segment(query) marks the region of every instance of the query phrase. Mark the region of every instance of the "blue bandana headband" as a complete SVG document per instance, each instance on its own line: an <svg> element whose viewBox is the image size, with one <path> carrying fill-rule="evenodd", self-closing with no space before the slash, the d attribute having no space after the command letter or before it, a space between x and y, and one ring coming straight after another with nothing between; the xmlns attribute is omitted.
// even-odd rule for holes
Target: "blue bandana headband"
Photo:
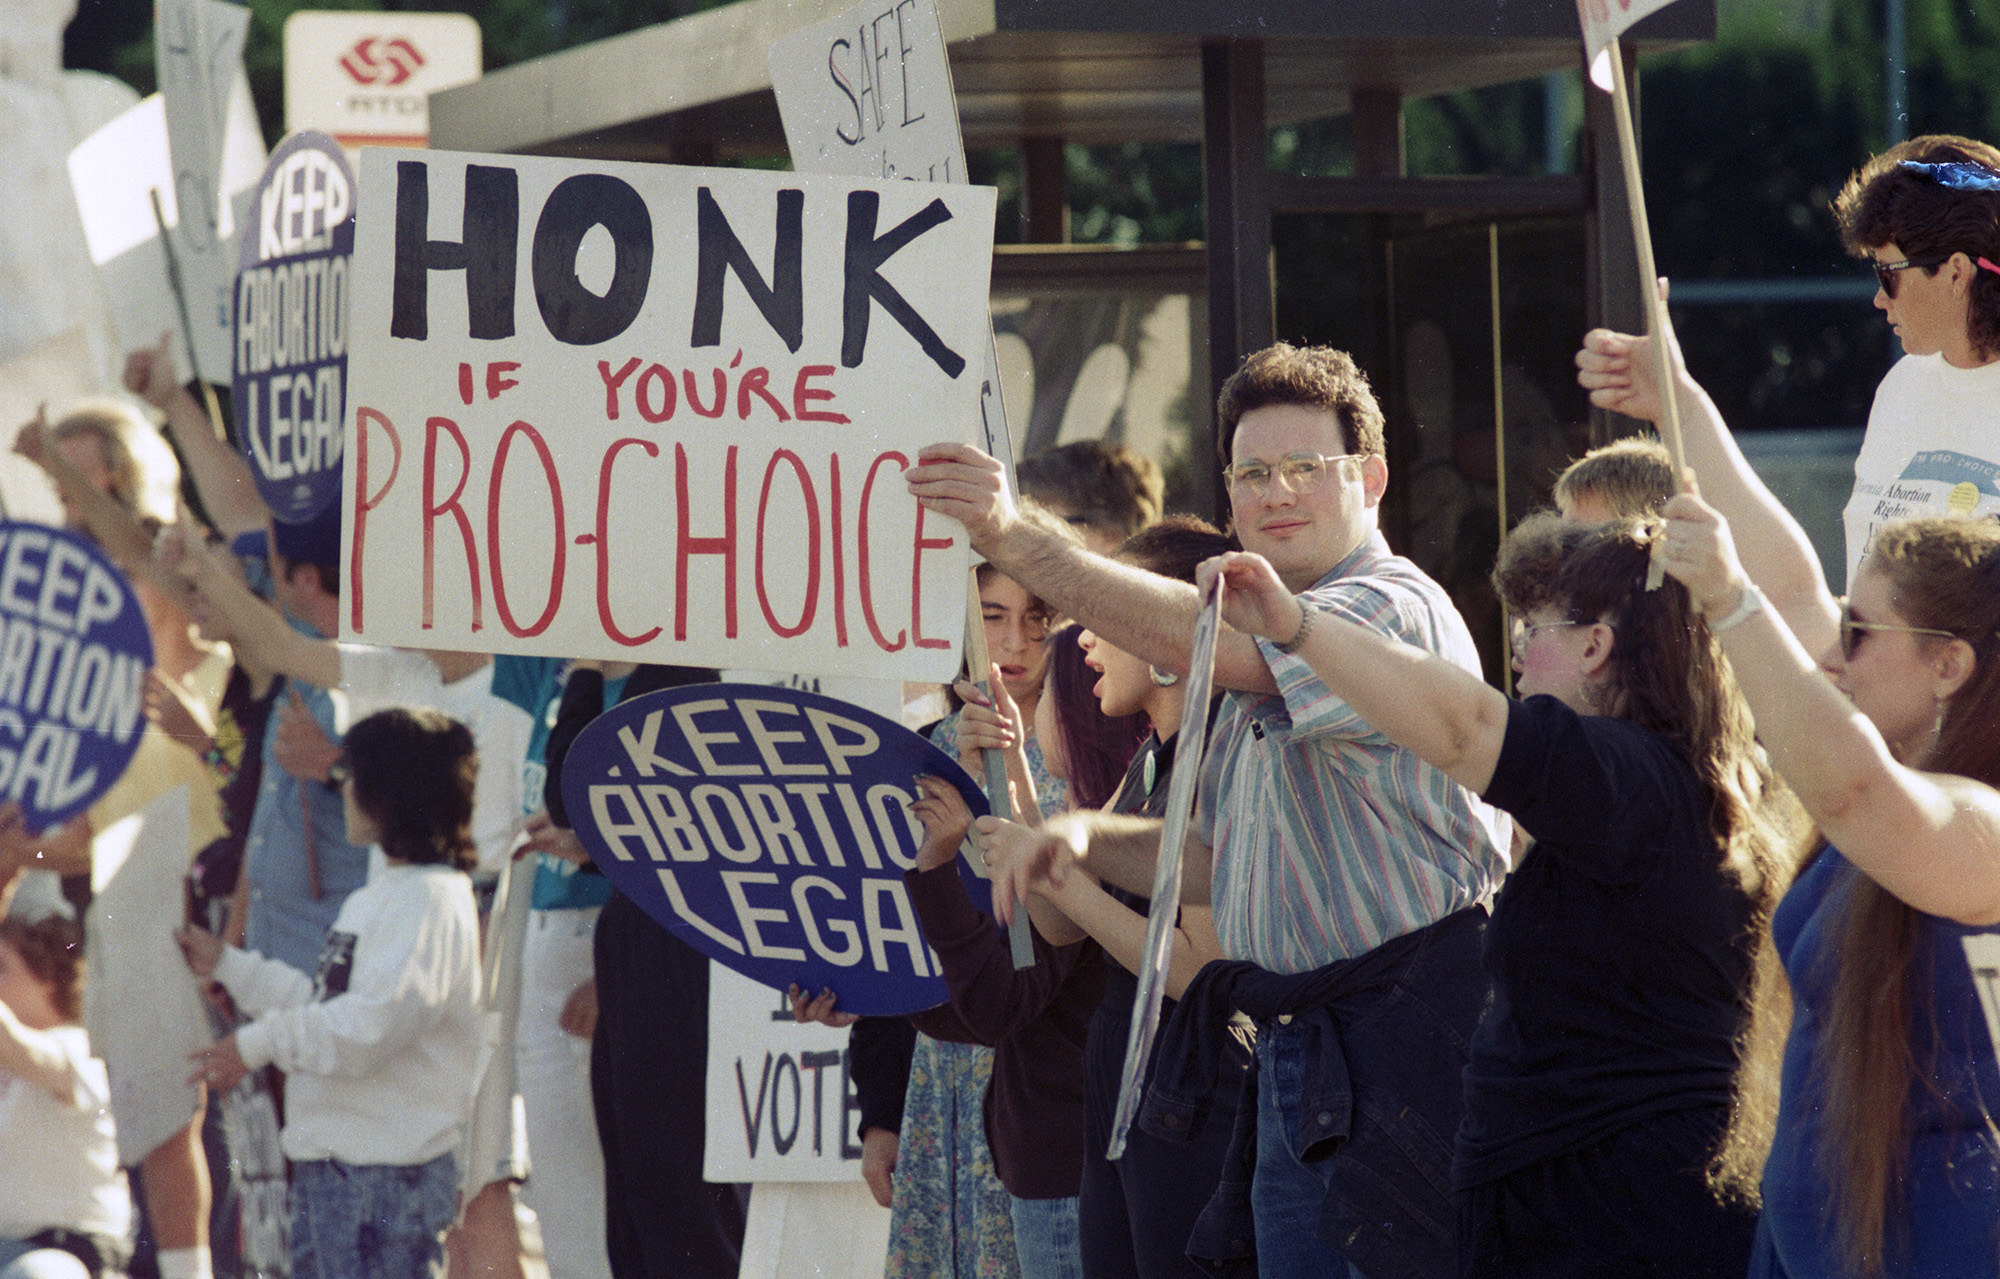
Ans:
<svg viewBox="0 0 2000 1279"><path fill-rule="evenodd" d="M1899 167L1930 179L1939 185L1951 190L2000 192L2000 175L1985 167L1974 163L1956 161L1929 163L1906 160L1899 162Z"/></svg>

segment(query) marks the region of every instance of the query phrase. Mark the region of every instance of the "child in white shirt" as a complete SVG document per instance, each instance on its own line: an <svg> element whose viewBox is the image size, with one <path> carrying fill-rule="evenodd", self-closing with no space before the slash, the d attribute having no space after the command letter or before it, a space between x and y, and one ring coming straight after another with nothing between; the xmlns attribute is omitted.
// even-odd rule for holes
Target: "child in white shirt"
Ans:
<svg viewBox="0 0 2000 1279"><path fill-rule="evenodd" d="M478 923L468 877L474 854L470 831L477 757L467 728L432 710L391 709L367 717L348 730L341 781L350 843L379 845L383 860L365 886L348 897L326 939L314 978L192 928L177 934L194 972L220 981L253 1022L196 1056L211 1089L227 1090L247 1070L274 1063L287 1074L284 1152L293 1162L291 1237L293 1279L414 1279L443 1275L443 1235L455 1215L459 1182L455 1159L469 1114L481 1042Z"/></svg>

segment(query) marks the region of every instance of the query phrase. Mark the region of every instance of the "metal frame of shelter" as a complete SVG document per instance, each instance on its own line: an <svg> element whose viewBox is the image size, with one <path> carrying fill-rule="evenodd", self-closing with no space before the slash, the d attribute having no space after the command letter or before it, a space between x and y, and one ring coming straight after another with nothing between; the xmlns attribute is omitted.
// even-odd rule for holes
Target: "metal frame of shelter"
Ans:
<svg viewBox="0 0 2000 1279"><path fill-rule="evenodd" d="M1377 354L1393 351L1393 260L1386 252L1394 227L1515 223L1556 216L1583 220L1581 271L1588 324L1643 325L1627 210L1615 156L1608 98L1587 89L1581 172L1543 176L1425 178L1404 176L1402 103L1414 98L1529 79L1581 65L1579 22L1571 0L938 0L967 148L1017 147L1022 158L1024 239L1050 246L1064 238L1063 144L1200 140L1208 240L1198 249L1205 306L1208 387L1274 338L1273 216L1361 215L1384 273L1360 288L1361 307L1385 336ZM509 67L431 98L431 145L448 149L697 163L785 151L765 57L773 38L844 11L852 0L746 0ZM1351 115L1355 172L1350 178L1275 174L1267 164L1269 128L1339 115ZM1128 264L1141 276L1173 273L1172 253L1157 248L1046 255L1003 253L994 283L1034 281L1037 271L1115 280ZM1714 38L1716 0L1681 0L1630 30L1626 58ZM1214 454L1197 448L1183 504L1222 514ZM1596 440L1625 432L1599 413L1589 425ZM1495 410L1500 476L1507 477L1506 444ZM1409 512L1390 509L1392 541ZM1195 429L1214 430L1204 410Z"/></svg>

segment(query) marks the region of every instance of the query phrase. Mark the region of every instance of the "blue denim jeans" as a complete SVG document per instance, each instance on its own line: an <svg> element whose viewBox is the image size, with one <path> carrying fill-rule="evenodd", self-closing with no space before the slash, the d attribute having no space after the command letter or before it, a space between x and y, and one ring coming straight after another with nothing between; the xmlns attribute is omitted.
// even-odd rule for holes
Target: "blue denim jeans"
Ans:
<svg viewBox="0 0 2000 1279"><path fill-rule="evenodd" d="M82 1262L69 1252L36 1246L23 1240L0 1239L0 1279L88 1279L88 1271Z"/></svg>
<svg viewBox="0 0 2000 1279"><path fill-rule="evenodd" d="M1027 1199L1010 1196L1012 1222L1022 1279L1083 1279L1078 1221L1078 1199L1074 1197L1050 1199Z"/></svg>
<svg viewBox="0 0 2000 1279"><path fill-rule="evenodd" d="M448 1153L421 1165L352 1165L334 1160L305 1161L294 1165L290 1228L292 1279L441 1279L444 1274L444 1235L456 1214L459 1180L455 1159Z"/></svg>
<svg viewBox="0 0 2000 1279"><path fill-rule="evenodd" d="M1329 1158L1305 1164L1294 1153L1299 1116L1296 1112L1307 1071L1304 1046L1285 1024L1268 1023L1261 1026L1256 1052L1258 1076L1257 1155L1251 1195L1255 1224L1259 1279L1322 1279L1327 1276L1363 1277L1344 1257L1317 1238L1317 1230L1333 1161Z"/></svg>

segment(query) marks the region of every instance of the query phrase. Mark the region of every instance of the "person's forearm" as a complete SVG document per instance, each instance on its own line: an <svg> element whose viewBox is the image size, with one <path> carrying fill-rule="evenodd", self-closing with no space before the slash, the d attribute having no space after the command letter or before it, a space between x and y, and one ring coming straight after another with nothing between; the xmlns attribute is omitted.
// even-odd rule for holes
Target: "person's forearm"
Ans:
<svg viewBox="0 0 2000 1279"><path fill-rule="evenodd" d="M1191 585L1098 556L1054 534L1018 520L992 545L978 547L996 566L1064 616L1076 620L1112 644L1163 669L1186 674L1191 664L1193 632L1200 612L1199 597ZM1215 681L1218 687L1257 692L1276 691L1268 669L1249 638L1225 631L1218 641Z"/></svg>
<svg viewBox="0 0 2000 1279"><path fill-rule="evenodd" d="M1731 533L1744 568L1809 651L1818 652L1833 641L1837 614L1821 565L1804 529L1754 472L1708 393L1689 376L1680 377L1677 399L1686 462L1696 473L1702 496L1730 521Z"/></svg>
<svg viewBox="0 0 2000 1279"><path fill-rule="evenodd" d="M231 633L231 644L259 667L323 688L337 688L342 677L338 647L330 640L315 640L295 630L277 610L257 597L234 576L217 565L207 563L200 568L199 585L204 598L223 615Z"/></svg>
<svg viewBox="0 0 2000 1279"><path fill-rule="evenodd" d="M202 407L183 390L163 410L166 427L187 467L203 505L218 531L228 538L264 528L268 512L246 459L219 438Z"/></svg>
<svg viewBox="0 0 2000 1279"><path fill-rule="evenodd" d="M1102 813L1065 814L1062 820L1072 831L1080 828L1084 839L1077 858L1080 865L1097 879L1143 896L1150 896L1155 876L1163 825L1159 819Z"/></svg>
<svg viewBox="0 0 2000 1279"><path fill-rule="evenodd" d="M1774 765L1832 845L1885 889L1917 910L1970 924L2000 923L2000 799L1991 788L1958 779L1939 780L1898 764L1876 728L1819 671L1811 656L1769 610L1761 610L1719 636Z"/></svg>
<svg viewBox="0 0 2000 1279"><path fill-rule="evenodd" d="M1506 733L1508 698L1476 676L1437 655L1324 612L1314 612L1306 639L1298 652L1324 684L1373 727L1478 794L1491 780Z"/></svg>
<svg viewBox="0 0 2000 1279"><path fill-rule="evenodd" d="M1149 918L1120 903L1087 877L1072 874L1058 891L1055 900L1067 917L1076 922L1111 957L1134 974L1142 969ZM1221 958L1218 946L1213 953L1204 953L1189 934L1176 926L1164 991L1169 998L1179 998L1200 968L1210 960Z"/></svg>

